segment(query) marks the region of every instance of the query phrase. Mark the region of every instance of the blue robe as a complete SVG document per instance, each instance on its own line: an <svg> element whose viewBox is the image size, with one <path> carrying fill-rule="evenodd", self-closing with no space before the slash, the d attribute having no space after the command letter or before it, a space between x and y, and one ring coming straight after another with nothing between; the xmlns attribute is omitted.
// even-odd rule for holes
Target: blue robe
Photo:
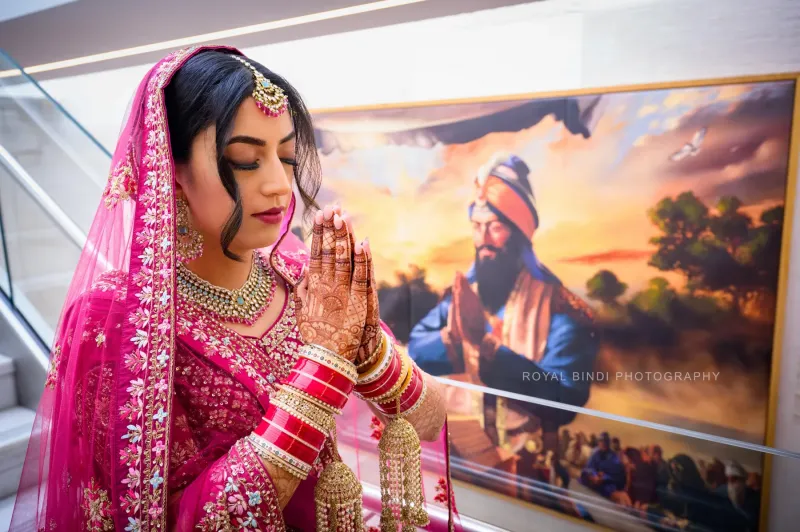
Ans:
<svg viewBox="0 0 800 532"><path fill-rule="evenodd" d="M588 401L591 382L583 373L592 372L599 345L591 324L577 313L559 309L551 313L546 344L542 357L536 362L506 346L501 346L491 367L480 366L480 378L486 386L506 391L582 407ZM441 337L441 331L446 325L452 299L452 295L448 295L411 329L408 352L421 369L433 375L446 375L455 373L454 365L448 357L446 348ZM549 428L571 422L576 415L572 412L514 401L514 409L522 409L548 422ZM566 290L554 275L540 266L537 275L546 282L553 283L560 290ZM474 269L467 274L467 280L474 281ZM460 345L455 347L459 356L463 357ZM504 312L504 307L496 315L502 319ZM540 378L534 381L533 374L537 372ZM487 333L492 328L487 323ZM545 378L554 375L559 378Z"/></svg>
<svg viewBox="0 0 800 532"><path fill-rule="evenodd" d="M624 489L626 481L625 474L625 469L617 453L610 450L604 452L597 448L593 452L584 470L581 478L581 482L605 497L608 498L615 492ZM596 475L603 472L603 477L599 486L593 486L586 481L585 477L589 475Z"/></svg>

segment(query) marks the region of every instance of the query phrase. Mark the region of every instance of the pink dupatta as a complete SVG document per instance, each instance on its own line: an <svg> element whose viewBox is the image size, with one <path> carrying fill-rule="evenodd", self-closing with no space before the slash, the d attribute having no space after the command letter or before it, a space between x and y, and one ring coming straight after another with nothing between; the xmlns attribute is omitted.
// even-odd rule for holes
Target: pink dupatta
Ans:
<svg viewBox="0 0 800 532"><path fill-rule="evenodd" d="M235 444L201 483L185 489L201 502L207 496L210 502L183 515L168 515L173 494L168 484L174 426L173 411L176 342L187 326L177 299L174 164L170 147L163 89L186 60L202 50L221 47L192 47L169 54L148 72L139 86L112 160L112 170L66 298L51 356L51 367L34 424L10 530L125 530L130 532L164 530L173 525L188 529L200 525L213 530L213 522L199 522L226 510L224 502L238 493L247 504L239 518L228 521L233 529L285 529L268 475L244 445ZM244 352L228 340L206 336L199 340L207 357L251 391L263 405L281 371L255 370L240 359ZM427 503L442 509L428 529L453 530L455 515L447 464L446 430L438 442L424 445ZM358 474L378 467L376 446L367 435L371 414L365 405L353 399L339 426L342 456ZM305 248L288 230L296 203L293 197L278 243L268 251L272 265L292 284L306 260ZM313 496L299 489L286 511L313 512ZM366 496L365 507L374 508L380 501ZM219 488L223 504L213 501Z"/></svg>

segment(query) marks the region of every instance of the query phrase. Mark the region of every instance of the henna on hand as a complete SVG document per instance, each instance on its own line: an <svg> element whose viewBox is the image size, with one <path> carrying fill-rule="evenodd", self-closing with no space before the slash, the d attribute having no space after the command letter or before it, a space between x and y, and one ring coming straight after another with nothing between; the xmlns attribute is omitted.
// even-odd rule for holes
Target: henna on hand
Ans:
<svg viewBox="0 0 800 532"><path fill-rule="evenodd" d="M349 360L355 360L360 345L367 311L366 292L367 277L366 258L362 248L357 245L353 255L351 232L344 220L330 208L326 207L325 211L317 213L314 226L310 260L306 287L297 291L303 293L298 312L298 326L304 342L319 345L337 353Z"/></svg>
<svg viewBox="0 0 800 532"><path fill-rule="evenodd" d="M378 347L380 336L382 332L381 324L377 283L374 272L373 258L370 246L367 239L363 245L366 258L366 263L368 279L366 290L366 297L367 305L366 318L362 340L357 361L360 363L366 361Z"/></svg>

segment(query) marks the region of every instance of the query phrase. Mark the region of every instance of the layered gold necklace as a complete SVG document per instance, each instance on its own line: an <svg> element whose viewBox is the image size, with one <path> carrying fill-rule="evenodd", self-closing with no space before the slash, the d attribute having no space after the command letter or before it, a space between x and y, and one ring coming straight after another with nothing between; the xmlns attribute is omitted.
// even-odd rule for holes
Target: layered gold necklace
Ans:
<svg viewBox="0 0 800 532"><path fill-rule="evenodd" d="M265 262L258 253L254 253L253 263L248 278L242 287L238 289L231 290L211 284L198 276L190 270L182 263L178 264L177 281L180 295L204 309L213 317L223 322L229 322L243 324L251 326L262 316L272 301L275 293L276 283L272 270Z"/></svg>

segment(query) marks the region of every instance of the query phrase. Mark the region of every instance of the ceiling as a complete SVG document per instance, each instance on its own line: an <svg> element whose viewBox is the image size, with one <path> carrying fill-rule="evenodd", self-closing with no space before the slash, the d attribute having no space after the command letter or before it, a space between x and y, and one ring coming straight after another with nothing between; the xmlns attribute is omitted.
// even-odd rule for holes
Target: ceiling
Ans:
<svg viewBox="0 0 800 532"><path fill-rule="evenodd" d="M26 67L197 35L370 3L364 0L224 0L78 0L0 22L0 47ZM419 3L277 29L226 39L224 43L242 48L419 20L531 2L523 0L426 0ZM160 50L143 54L36 74L37 78L44 79L153 62L166 53Z"/></svg>

